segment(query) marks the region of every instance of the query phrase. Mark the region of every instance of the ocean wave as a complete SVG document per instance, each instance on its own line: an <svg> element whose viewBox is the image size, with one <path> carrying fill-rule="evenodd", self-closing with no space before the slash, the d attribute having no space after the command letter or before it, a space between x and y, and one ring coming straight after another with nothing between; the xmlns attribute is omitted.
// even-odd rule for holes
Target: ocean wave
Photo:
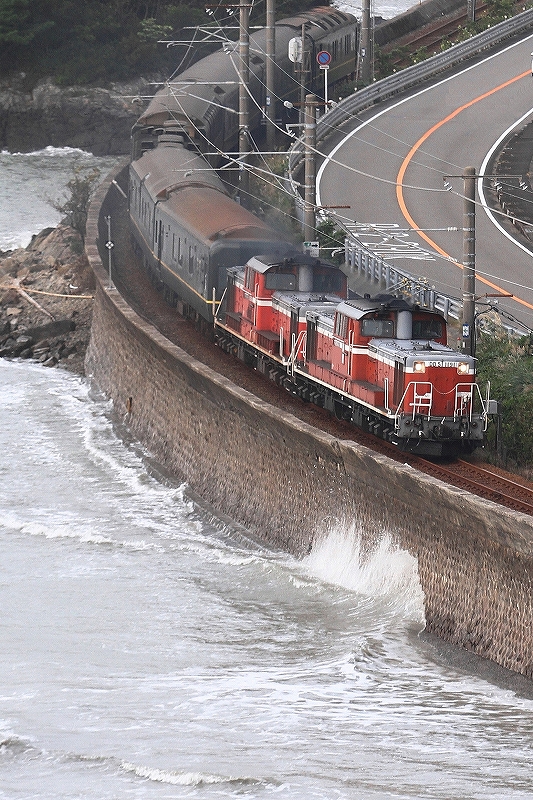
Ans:
<svg viewBox="0 0 533 800"><path fill-rule="evenodd" d="M121 767L125 772L129 772L134 774L138 777L157 782L180 786L197 786L213 784L265 785L266 781L250 777L236 777L189 771L181 771L167 770L136 765L128 762L122 762Z"/></svg>
<svg viewBox="0 0 533 800"><path fill-rule="evenodd" d="M407 551L394 544L392 536L386 531L370 550L364 546L361 531L354 525L346 528L339 526L333 528L314 544L309 555L304 558L302 564L307 574L326 582L349 590L368 598L378 598L385 600L391 611L414 622L425 624L424 607L424 597L419 578L417 559Z"/></svg>
<svg viewBox="0 0 533 800"><path fill-rule="evenodd" d="M0 517L0 528L12 533L19 533L30 536L43 537L47 539L71 539L79 541L83 543L111 545L117 544L113 539L87 530L79 529L79 524L74 517L70 520L61 524L46 523L33 521L31 522L23 520L16 516L9 514L5 514Z"/></svg>
<svg viewBox="0 0 533 800"><path fill-rule="evenodd" d="M24 737L19 736L12 732L4 732L0 731L0 759L6 756L17 757L26 753L36 751L36 749L29 739Z"/></svg>
<svg viewBox="0 0 533 800"><path fill-rule="evenodd" d="M41 149L27 152L2 150L0 154L6 156L25 158L35 158L36 156L53 157L55 158L65 156L77 156L88 159L93 159L97 158L90 151L86 151L79 148L65 146L63 147L55 147L50 145ZM108 157L111 162L114 157Z"/></svg>

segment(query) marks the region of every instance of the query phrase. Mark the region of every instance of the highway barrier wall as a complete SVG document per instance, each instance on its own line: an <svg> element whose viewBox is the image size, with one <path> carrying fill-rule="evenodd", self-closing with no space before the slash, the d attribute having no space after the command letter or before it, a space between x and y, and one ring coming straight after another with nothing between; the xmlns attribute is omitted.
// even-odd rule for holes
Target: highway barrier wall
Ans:
<svg viewBox="0 0 533 800"><path fill-rule="evenodd" d="M108 184L102 186L92 203L88 222L86 251L97 280L92 333L86 361L87 375L113 401L114 409L135 437L143 443L169 474L182 481L220 513L232 518L267 545L301 556L333 530L362 539L366 553L385 536L417 558L419 577L424 594L427 629L445 640L465 648L528 677L533 677L533 640L531 579L533 575L533 518L503 508L421 474L349 440L342 440L316 429L253 396L184 352L133 311L108 279L105 217L112 213L118 190Z"/></svg>

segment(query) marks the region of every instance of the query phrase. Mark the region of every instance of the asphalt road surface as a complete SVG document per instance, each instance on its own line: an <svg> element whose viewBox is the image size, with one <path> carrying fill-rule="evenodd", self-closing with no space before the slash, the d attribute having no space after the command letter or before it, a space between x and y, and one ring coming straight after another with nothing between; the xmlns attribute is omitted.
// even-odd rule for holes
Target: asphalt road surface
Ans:
<svg viewBox="0 0 533 800"><path fill-rule="evenodd" d="M392 259L395 266L414 274L426 277L431 285L451 296L460 298L462 291L464 184L462 177L465 167L475 167L476 175L487 173L488 159L506 135L533 120L532 35L480 60L405 97L380 104L354 120L341 139L332 137L328 159L322 164L317 177L318 205L350 207L335 212L343 221L356 226L363 240L369 242L386 259ZM533 254L505 232L498 219L485 206L481 181L476 181L476 296L511 293L514 298L498 298L498 307L533 329ZM361 233L362 223L379 226L379 233Z"/></svg>

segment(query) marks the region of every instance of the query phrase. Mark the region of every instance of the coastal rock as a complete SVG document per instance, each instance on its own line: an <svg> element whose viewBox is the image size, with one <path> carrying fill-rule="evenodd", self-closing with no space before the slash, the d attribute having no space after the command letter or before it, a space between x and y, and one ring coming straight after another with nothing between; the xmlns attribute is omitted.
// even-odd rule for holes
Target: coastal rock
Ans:
<svg viewBox="0 0 533 800"><path fill-rule="evenodd" d="M43 80L30 91L24 89L23 75L17 80L0 83L0 148L15 152L28 152L49 146L62 147L68 146L82 149L97 155L121 155L129 152L131 128L144 106L143 96L153 94L154 89L151 83L143 79L130 84L114 84L110 89L87 87L59 87L50 79Z"/></svg>
<svg viewBox="0 0 533 800"><path fill-rule="evenodd" d="M47 366L61 365L71 371L83 374L85 353L89 341L94 287L94 275L87 262L79 234L67 225L60 225L56 228L49 228L34 236L27 248L0 255L0 358L31 358Z"/></svg>

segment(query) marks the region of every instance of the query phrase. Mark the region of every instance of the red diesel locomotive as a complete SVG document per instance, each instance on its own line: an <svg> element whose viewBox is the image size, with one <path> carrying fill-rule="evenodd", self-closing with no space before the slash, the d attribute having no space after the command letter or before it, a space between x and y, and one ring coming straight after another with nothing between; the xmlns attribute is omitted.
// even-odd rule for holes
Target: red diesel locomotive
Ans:
<svg viewBox="0 0 533 800"><path fill-rule="evenodd" d="M252 257L244 267L229 268L227 290L215 319L215 336L220 345L304 400L314 402L355 425L396 445L401 449L432 457L454 457L460 453L469 453L482 443L488 419L488 399L483 398L475 380L475 359L448 348L446 321L439 313L413 305L400 297L384 295L347 298L347 278L335 265L307 256L297 254L289 258Z"/></svg>

